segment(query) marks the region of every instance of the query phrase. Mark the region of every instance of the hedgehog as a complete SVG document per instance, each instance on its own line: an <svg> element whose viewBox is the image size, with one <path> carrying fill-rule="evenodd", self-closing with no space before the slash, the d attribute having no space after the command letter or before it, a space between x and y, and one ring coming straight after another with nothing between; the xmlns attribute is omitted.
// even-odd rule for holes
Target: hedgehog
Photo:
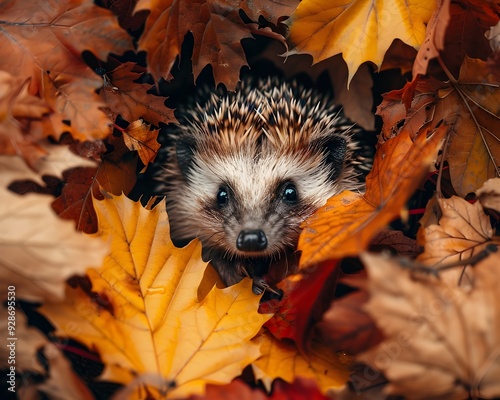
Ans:
<svg viewBox="0 0 500 400"><path fill-rule="evenodd" d="M204 260L211 262L226 285L232 285L247 277L252 277L254 293L259 293L271 287L266 278L275 265L280 265L283 276L295 272L298 256L296 249L302 223L331 197L345 190L362 191L363 185L356 155L358 145L353 136L360 129L343 115L342 110L325 95L317 93L294 82L285 82L275 78L242 80L234 92L212 91L205 101L180 111L180 124L169 132L169 144L166 149L167 159L157 177L166 196L167 210L174 242L185 242L196 237L202 242Z"/></svg>

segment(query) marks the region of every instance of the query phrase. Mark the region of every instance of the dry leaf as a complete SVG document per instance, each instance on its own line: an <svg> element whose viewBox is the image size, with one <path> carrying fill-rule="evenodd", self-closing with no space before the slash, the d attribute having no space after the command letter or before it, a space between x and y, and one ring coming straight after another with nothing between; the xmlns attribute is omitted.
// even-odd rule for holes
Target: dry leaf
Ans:
<svg viewBox="0 0 500 400"><path fill-rule="evenodd" d="M349 364L341 360L341 358L331 349L318 343L314 344L305 355L300 353L294 345L283 341L279 341L265 331L258 337L262 342L262 356L252 364L253 369L256 379L261 380L268 391L270 391L272 383L275 379L280 378L287 382L291 383L298 377L311 379L315 381L319 388L324 393L329 389L342 387L347 380L348 374L347 368Z"/></svg>
<svg viewBox="0 0 500 400"><path fill-rule="evenodd" d="M395 39L389 48L386 52L382 64L379 69L379 72L395 68L400 69L402 75L412 70L417 53L416 49L404 43L400 39Z"/></svg>
<svg viewBox="0 0 500 400"><path fill-rule="evenodd" d="M338 351L344 351L350 354L357 354L368 349L377 344L382 340L382 335L375 325L374 321L366 312L363 308L364 305L369 298L369 294L364 290L360 290L351 293L339 299L334 300L329 308L324 314L321 322L317 326L321 334L322 339L334 349Z"/></svg>
<svg viewBox="0 0 500 400"><path fill-rule="evenodd" d="M491 47L494 52L499 52L500 50L500 21L494 26L490 27L490 29L486 32L485 37L489 40L490 44Z"/></svg>
<svg viewBox="0 0 500 400"><path fill-rule="evenodd" d="M173 110L164 105L166 98L157 96L147 92L154 86L133 82L141 77L140 69L137 65L131 62L121 64L111 71L106 74L104 85L100 92L100 95L107 105L108 113L112 115L114 121L119 113L129 123L142 118L158 127L160 122L166 123L176 122Z"/></svg>
<svg viewBox="0 0 500 400"><path fill-rule="evenodd" d="M498 266L500 262L499 253L490 256L474 268L473 289L467 291L428 275L416 280L411 270L401 268L396 260L364 253L361 257L369 273L371 298L367 309L387 337L382 344L360 357L362 361L367 362L384 373L389 380L387 391L393 394L401 394L413 399L425 399L492 398L500 395L500 385L498 379L500 375L500 299Z"/></svg>
<svg viewBox="0 0 500 400"><path fill-rule="evenodd" d="M0 348L0 369L4 369L10 371L10 366L14 367L16 372L33 371L42 374L46 373L44 369L37 359L36 352L44 346L48 344L47 338L35 328L27 326L26 318L16 299L17 292L14 288L7 296L2 296L2 302L6 302L6 307L0 307L1 314L0 325L0 330L4 336L5 343ZM8 281L2 279L2 285L8 285ZM8 316L12 317L9 321Z"/></svg>
<svg viewBox="0 0 500 400"><path fill-rule="evenodd" d="M134 13L134 9L138 0L102 0L103 6L111 10L117 16L121 26L125 29L130 30L139 30L144 23L147 16L147 12L140 12Z"/></svg>
<svg viewBox="0 0 500 400"><path fill-rule="evenodd" d="M500 245L500 238L493 238L494 231L491 226L490 219L484 212L480 201L472 204L461 198L454 196L449 199L436 199L439 207L439 216L435 224L423 225L419 234L420 245L424 245L424 252L417 257L417 261L437 269L458 261L464 261L483 251L492 240ZM464 272L460 267L440 273L450 282L459 282ZM431 208L428 212L433 212Z"/></svg>
<svg viewBox="0 0 500 400"><path fill-rule="evenodd" d="M36 176L26 165L21 158L12 156L1 156L0 161L0 202L3 206L0 213L0 252L2 256L0 263L0 278L5 284L0 287L1 298L5 297L8 285L16 286L16 298L35 301L46 299L62 298L64 294L64 283L68 277L77 274L84 274L87 268L94 265L99 265L109 246L100 240L75 232L72 223L60 220L50 208L51 198L47 196L32 194L21 196L7 190L6 186L15 180L30 178Z"/></svg>
<svg viewBox="0 0 500 400"><path fill-rule="evenodd" d="M210 384L206 386L206 391L204 395L196 395L190 396L188 400L212 400L216 399L227 400L267 400L269 399L263 391L258 389L253 389L240 380L236 379L227 385L214 385Z"/></svg>
<svg viewBox="0 0 500 400"><path fill-rule="evenodd" d="M240 67L246 64L245 55L240 43L243 38L251 37L250 32L241 19L238 12L237 1L229 2L223 6L214 2L207 2L203 0L190 1L176 0L139 0L136 7L135 12L148 9L151 11L146 21L145 30L138 43L138 48L147 52L148 70L158 82L159 78L171 79L170 71L176 58L179 54L184 37L188 30L192 32L195 40L192 58L193 62L193 70L195 79L207 64L212 65L216 83L223 82L227 85L229 89L234 90L237 82Z"/></svg>
<svg viewBox="0 0 500 400"><path fill-rule="evenodd" d="M424 129L432 128L444 122L449 128L449 143L445 153L445 159L449 164L451 178L454 189L463 197L479 188L486 180L498 176L497 170L500 164L500 143L497 128L500 121L500 86L483 61L467 58L463 61L459 81L442 82L432 78L418 80L408 85L402 90L394 91L384 95L384 100L377 110L377 114L382 116L384 123L381 138L387 139L401 130L409 131L412 136ZM411 106L405 105L405 99L414 89L414 94L410 98Z"/></svg>
<svg viewBox="0 0 500 400"><path fill-rule="evenodd" d="M275 299L261 304L259 311L263 313L271 313L275 315L264 325L277 339L291 339L295 343L299 350L303 351L312 326L319 319L319 315L328 305L332 299L340 272L337 260L330 260L320 264L316 267L308 270L303 274L293 274L279 282L277 286L283 293L283 297L279 300Z"/></svg>
<svg viewBox="0 0 500 400"><path fill-rule="evenodd" d="M476 195L477 195L480 202L484 208L492 209L496 211L500 211L500 178L493 178L486 181L481 188L476 191Z"/></svg>
<svg viewBox="0 0 500 400"><path fill-rule="evenodd" d="M92 196L102 200L101 188L110 193L118 195L122 193L128 194L132 189L136 181L137 157L135 153L131 153L124 143L122 137L110 136L106 141L113 146L114 150L103 156L100 164L94 168L83 167L66 170L63 175L63 187L60 195L52 204L53 208L61 218L74 220L77 229L87 233L95 233L97 229L97 219L92 202Z"/></svg>
<svg viewBox="0 0 500 400"><path fill-rule="evenodd" d="M374 237L370 243L371 248L388 248L396 254L402 256L413 258L420 254L423 250L421 246L417 244L416 240L409 237L405 236L403 232L396 230L385 230L380 232Z"/></svg>
<svg viewBox="0 0 500 400"><path fill-rule="evenodd" d="M2 8L0 59L0 68L18 77L31 78L30 93L37 94L57 113L59 120L71 120L72 133L79 139L98 138L106 136L109 132L109 121L99 108L103 106L94 90L102 86L102 79L89 68L79 56L83 51L89 50L101 59L105 59L111 51L120 54L132 48L132 42L126 32L119 28L117 20L109 11L83 0L66 0L40 1L19 0L6 2ZM62 132L59 125L58 130L46 132L58 137Z"/></svg>
<svg viewBox="0 0 500 400"><path fill-rule="evenodd" d="M491 26L497 24L500 13L500 7L497 1L471 0L453 0L450 5L450 22L446 32L444 47L440 54L441 59L453 76L458 76L463 60L467 57L485 60L491 52L491 48L485 34Z"/></svg>
<svg viewBox="0 0 500 400"><path fill-rule="evenodd" d="M446 129L442 125L428 140L424 134L419 135L413 143L405 132L383 144L377 151L373 167L366 180L366 194L362 195L348 191L342 193L329 199L326 204L307 220L299 239L298 249L302 251L300 262L302 269L324 260L356 255L366 248L372 236L400 214L407 200L428 171L430 163L434 160Z"/></svg>
<svg viewBox="0 0 500 400"><path fill-rule="evenodd" d="M142 163L146 166L153 162L161 146L157 141L158 134L159 130L150 131L150 125L145 123L141 120L131 122L123 132L123 137L125 145L132 151L137 150Z"/></svg>
<svg viewBox="0 0 500 400"><path fill-rule="evenodd" d="M40 118L51 110L49 106L41 99L28 93L29 78L19 77L15 77L7 72L0 70L0 154L20 155L30 164L34 164L38 158L44 154L43 150L36 146L34 142L34 138L28 138L26 134L29 132L31 125L33 121Z"/></svg>
<svg viewBox="0 0 500 400"><path fill-rule="evenodd" d="M48 361L48 378L40 384L36 385L37 389L46 395L52 400L91 400L95 399L90 390L74 371L71 364L54 344L47 344L43 350L44 355Z"/></svg>
<svg viewBox="0 0 500 400"><path fill-rule="evenodd" d="M440 52L444 48L446 31L450 18L450 0L437 0L437 7L427 25L426 37L422 45L417 54L412 70L413 77L415 77L419 74L424 75L426 74L429 61L434 58L439 56Z"/></svg>
<svg viewBox="0 0 500 400"><path fill-rule="evenodd" d="M48 175L62 178L63 174L63 171L77 167L94 167L98 165L94 160L87 158L80 157L71 151L69 146L65 145L55 145L51 144L47 141L39 141L38 146L47 154L38 159L37 161L33 166L35 171L41 176Z"/></svg>
<svg viewBox="0 0 500 400"><path fill-rule="evenodd" d="M230 288L220 289L213 287L203 299L198 299L198 287L203 277L206 264L201 258L201 245L194 241L182 249L175 248L169 238L169 228L164 201L150 211L123 196L113 198L109 196L104 201L95 201L94 205L98 214L100 234L111 241L111 252L101 268L88 270L93 295L89 296L81 288L69 289L66 303L45 304L41 311L56 325L58 334L75 338L89 347L97 350L106 366L102 378L130 385L130 398L139 398L145 387L158 397L181 397L193 393L202 393L207 383L228 383L261 354L259 344L251 340L270 316L257 314L259 299L251 290L252 282L248 279Z"/></svg>
<svg viewBox="0 0 500 400"><path fill-rule="evenodd" d="M303 0L292 15L284 22L290 27L290 40L292 47L288 54L303 53L311 54L315 63L335 55L341 53L348 66L349 73L348 84L359 67L364 61L370 61L380 67L385 53L395 39L399 39L411 46L417 48L423 43L425 36L425 23L428 22L436 6L435 0L393 0L386 4L381 0L367 2L363 0Z"/></svg>

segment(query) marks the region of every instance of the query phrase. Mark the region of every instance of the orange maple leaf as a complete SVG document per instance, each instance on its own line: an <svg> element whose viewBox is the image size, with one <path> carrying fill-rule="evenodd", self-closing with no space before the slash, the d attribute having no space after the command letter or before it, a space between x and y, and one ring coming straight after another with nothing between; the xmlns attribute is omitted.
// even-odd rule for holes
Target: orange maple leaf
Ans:
<svg viewBox="0 0 500 400"><path fill-rule="evenodd" d="M435 158L446 128L442 125L427 138L425 132L418 135L413 143L407 132L403 132L398 136L387 141L377 151L373 167L366 180L366 193L363 195L349 191L345 191L329 199L325 205L306 221L299 239L298 249L302 251L300 262L302 269L324 260L356 255L367 246L372 236L389 222L399 216L404 205L427 172L430 164Z"/></svg>

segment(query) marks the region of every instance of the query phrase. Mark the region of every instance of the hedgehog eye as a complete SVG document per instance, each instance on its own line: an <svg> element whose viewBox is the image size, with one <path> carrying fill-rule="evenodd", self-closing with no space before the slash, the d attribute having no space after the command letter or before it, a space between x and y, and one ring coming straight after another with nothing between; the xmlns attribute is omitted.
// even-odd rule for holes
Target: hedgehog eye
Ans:
<svg viewBox="0 0 500 400"><path fill-rule="evenodd" d="M290 183L288 183L284 188L282 196L283 201L289 204L293 204L297 203L298 199L298 195L297 190L294 184Z"/></svg>
<svg viewBox="0 0 500 400"><path fill-rule="evenodd" d="M223 188L220 188L216 195L217 205L221 207L227 205L229 198L227 190Z"/></svg>

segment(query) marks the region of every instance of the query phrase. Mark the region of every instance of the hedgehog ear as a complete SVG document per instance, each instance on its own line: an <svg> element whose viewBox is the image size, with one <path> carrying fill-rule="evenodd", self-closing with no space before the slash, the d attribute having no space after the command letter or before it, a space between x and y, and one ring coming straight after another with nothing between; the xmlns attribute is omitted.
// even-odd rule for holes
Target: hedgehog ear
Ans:
<svg viewBox="0 0 500 400"><path fill-rule="evenodd" d="M186 178L192 166L194 158L195 145L194 141L187 138L183 138L176 142L176 155L178 164L182 175Z"/></svg>
<svg viewBox="0 0 500 400"><path fill-rule="evenodd" d="M347 151L347 142L344 137L338 136L333 136L328 138L326 142L322 139L320 145L323 149L323 151L326 155L325 162L330 168L330 179L334 181L339 178L342 171Z"/></svg>

